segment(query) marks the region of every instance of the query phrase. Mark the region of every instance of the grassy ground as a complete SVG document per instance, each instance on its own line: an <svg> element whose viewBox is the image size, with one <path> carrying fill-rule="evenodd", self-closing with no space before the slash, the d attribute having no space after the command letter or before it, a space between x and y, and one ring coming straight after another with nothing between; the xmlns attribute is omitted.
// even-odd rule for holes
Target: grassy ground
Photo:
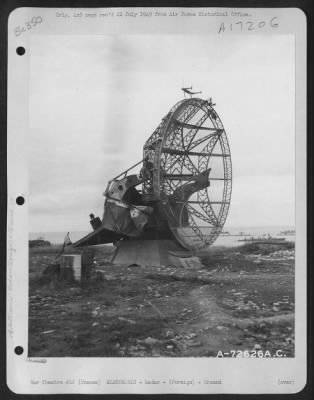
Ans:
<svg viewBox="0 0 314 400"><path fill-rule="evenodd" d="M246 351L261 350L265 356L274 356L279 349L285 357L294 357L294 253L293 244L269 246L258 246L254 244L247 244L238 248L212 248L208 253L200 255L200 263L194 269L178 268L172 266L156 267L122 267L110 265L111 247L98 248L95 254L97 271L90 281L81 283L59 281L51 275L43 275L45 268L55 260L59 248L32 249L30 253L29 349L29 356L52 357L70 356L91 357L184 357L195 356L215 357L221 350L227 357Z"/></svg>

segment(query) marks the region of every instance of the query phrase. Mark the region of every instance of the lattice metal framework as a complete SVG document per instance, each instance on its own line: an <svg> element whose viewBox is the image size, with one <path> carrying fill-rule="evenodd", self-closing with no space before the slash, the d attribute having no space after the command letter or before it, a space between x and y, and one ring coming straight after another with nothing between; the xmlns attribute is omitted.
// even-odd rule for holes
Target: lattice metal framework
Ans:
<svg viewBox="0 0 314 400"><path fill-rule="evenodd" d="M174 192L178 188L185 183L193 180L197 175L210 169L209 180L211 185L207 188L197 191L195 195L183 203L179 220L172 230L179 242L190 249L210 246L216 239L220 233L226 220L230 204L232 188L232 167L230 151L227 137L222 123L218 115L209 101L197 98L190 98L177 103L163 119L160 124L144 145L144 158L150 161L153 166L152 178L143 183L143 193L150 196L156 200L166 201ZM217 180L223 185L218 194L213 192L212 185ZM211 162L215 159L223 160L218 166Z"/></svg>

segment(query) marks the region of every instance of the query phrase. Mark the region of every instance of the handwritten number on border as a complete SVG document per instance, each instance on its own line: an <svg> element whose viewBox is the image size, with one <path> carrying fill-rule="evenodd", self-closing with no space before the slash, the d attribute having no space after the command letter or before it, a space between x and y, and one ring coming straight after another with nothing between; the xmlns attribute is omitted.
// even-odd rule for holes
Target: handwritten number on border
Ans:
<svg viewBox="0 0 314 400"><path fill-rule="evenodd" d="M261 29L267 26L271 28L278 28L279 24L277 21L279 17L273 17L269 22L263 21L257 22L259 23L255 23L252 21L238 21L234 23L227 23L223 22L220 24L218 34L223 33L226 31L242 32L247 31L252 31L257 29Z"/></svg>
<svg viewBox="0 0 314 400"><path fill-rule="evenodd" d="M28 30L30 30L36 26L36 25L41 23L43 22L43 18L40 16L35 16L30 19L32 20L27 21L22 25L17 26L14 30L15 36L19 36Z"/></svg>

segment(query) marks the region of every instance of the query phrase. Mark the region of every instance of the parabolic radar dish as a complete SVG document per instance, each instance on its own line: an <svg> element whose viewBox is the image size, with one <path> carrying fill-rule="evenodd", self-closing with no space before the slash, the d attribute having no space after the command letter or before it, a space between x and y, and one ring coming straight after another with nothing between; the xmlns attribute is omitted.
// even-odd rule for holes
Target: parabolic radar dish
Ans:
<svg viewBox="0 0 314 400"><path fill-rule="evenodd" d="M222 229L226 220L230 204L232 185L232 167L230 150L225 130L222 123L211 102L196 97L179 101L163 119L158 127L144 145L144 159L149 159L154 165L152 179L143 182L143 193L148 194L153 193L153 197L160 200L167 215L169 227L177 241L184 247L188 249L200 248L211 245L215 241Z"/></svg>
<svg viewBox="0 0 314 400"><path fill-rule="evenodd" d="M105 199L103 219L96 218L91 213L91 223L94 231L74 244L80 246L131 240L173 240L186 250L196 250L206 248L214 242L222 230L229 210L232 187L232 167L230 150L225 130L211 100L191 97L178 102L167 114L146 142L143 149L143 159L114 178L110 180L104 193ZM135 168L139 169L137 174L129 174Z"/></svg>

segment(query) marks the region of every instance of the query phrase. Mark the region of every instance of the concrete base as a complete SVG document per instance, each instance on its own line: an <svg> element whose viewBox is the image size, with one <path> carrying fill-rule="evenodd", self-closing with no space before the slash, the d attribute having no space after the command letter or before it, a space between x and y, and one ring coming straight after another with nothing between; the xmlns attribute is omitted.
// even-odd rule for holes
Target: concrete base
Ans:
<svg viewBox="0 0 314 400"><path fill-rule="evenodd" d="M197 263L198 258L194 256L189 252L184 250L172 240L127 240L118 242L117 249L113 257L112 262L115 265L128 266L132 265L149 266L153 266L158 267L164 265L172 265L180 267L195 267L195 263Z"/></svg>

